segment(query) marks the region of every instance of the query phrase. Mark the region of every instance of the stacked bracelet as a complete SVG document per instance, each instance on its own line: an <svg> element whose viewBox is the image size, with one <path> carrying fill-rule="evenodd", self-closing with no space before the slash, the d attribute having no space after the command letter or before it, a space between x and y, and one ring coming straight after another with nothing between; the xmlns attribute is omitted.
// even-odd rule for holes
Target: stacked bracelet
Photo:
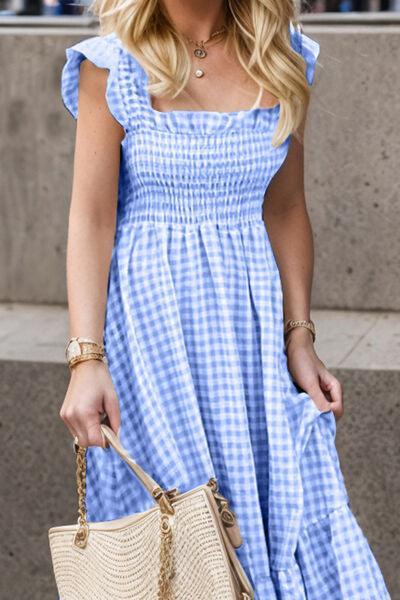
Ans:
<svg viewBox="0 0 400 600"><path fill-rule="evenodd" d="M104 344L99 344L95 341L89 338L75 337L70 339L66 347L65 352L68 365L71 369L77 363L89 360L105 360Z"/></svg>
<svg viewBox="0 0 400 600"><path fill-rule="evenodd" d="M316 333L315 326L312 320L292 320L287 321L284 328L284 337L286 338L291 330L297 327L303 327L308 329L311 333L313 341L314 342L316 337Z"/></svg>
<svg viewBox="0 0 400 600"><path fill-rule="evenodd" d="M104 356L105 355L94 353L89 353L85 354L70 360L67 365L71 368L76 364L87 361L88 360L102 360L103 362Z"/></svg>

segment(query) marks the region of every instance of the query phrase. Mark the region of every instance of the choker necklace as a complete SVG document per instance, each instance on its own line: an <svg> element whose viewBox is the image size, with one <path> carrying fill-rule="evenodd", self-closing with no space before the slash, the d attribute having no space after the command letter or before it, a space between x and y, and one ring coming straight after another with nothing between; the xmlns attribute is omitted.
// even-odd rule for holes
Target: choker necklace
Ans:
<svg viewBox="0 0 400 600"><path fill-rule="evenodd" d="M203 59L207 56L207 52L205 46L209 41L226 30L226 26L224 26L212 33L208 39L204 40L197 41L190 38L186 36L184 36L188 42L194 44L195 46L193 53L196 58ZM198 68L193 74L198 78L202 78L205 74L204 69Z"/></svg>

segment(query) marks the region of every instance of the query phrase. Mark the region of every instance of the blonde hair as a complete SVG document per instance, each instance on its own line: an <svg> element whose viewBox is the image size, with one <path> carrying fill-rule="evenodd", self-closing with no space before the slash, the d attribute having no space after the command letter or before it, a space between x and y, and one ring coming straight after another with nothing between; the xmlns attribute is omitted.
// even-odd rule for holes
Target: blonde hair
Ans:
<svg viewBox="0 0 400 600"><path fill-rule="evenodd" d="M258 107L264 88L277 97L280 105L280 116L272 141L274 146L280 145L290 133L295 132L300 124L309 100L309 87L307 83L304 59L290 46L289 25L299 26L294 0L225 0L226 21L228 28L226 43L232 45L242 66L248 74L261 87L254 108ZM191 74L191 60L184 37L177 31L167 14L161 0L93 0L88 10L99 17L101 35L114 32L127 50L134 55L149 75L148 93L152 95L177 97L184 89Z"/></svg>

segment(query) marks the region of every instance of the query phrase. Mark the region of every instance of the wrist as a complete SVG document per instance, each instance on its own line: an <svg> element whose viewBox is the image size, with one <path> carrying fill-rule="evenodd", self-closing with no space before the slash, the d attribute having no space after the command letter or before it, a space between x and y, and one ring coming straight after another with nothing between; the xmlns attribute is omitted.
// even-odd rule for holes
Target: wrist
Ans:
<svg viewBox="0 0 400 600"><path fill-rule="evenodd" d="M285 337L285 345L287 350L294 348L301 347L313 347L313 339L312 332L308 329L304 327L296 327L291 330Z"/></svg>
<svg viewBox="0 0 400 600"><path fill-rule="evenodd" d="M76 373L95 370L102 369L106 364L105 360L99 359L87 359L89 360L84 360L76 362L76 363L69 367L70 372L71 376Z"/></svg>

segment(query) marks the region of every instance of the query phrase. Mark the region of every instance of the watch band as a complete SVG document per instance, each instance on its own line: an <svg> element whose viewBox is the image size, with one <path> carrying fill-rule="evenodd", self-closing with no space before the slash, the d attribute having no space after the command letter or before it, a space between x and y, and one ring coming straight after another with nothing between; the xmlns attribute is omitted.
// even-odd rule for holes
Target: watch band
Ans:
<svg viewBox="0 0 400 600"><path fill-rule="evenodd" d="M77 358L87 355L92 354L96 354L104 357L104 344L98 344L95 340L78 336L70 339L65 349L65 354L68 364L71 364L71 360L75 362Z"/></svg>

